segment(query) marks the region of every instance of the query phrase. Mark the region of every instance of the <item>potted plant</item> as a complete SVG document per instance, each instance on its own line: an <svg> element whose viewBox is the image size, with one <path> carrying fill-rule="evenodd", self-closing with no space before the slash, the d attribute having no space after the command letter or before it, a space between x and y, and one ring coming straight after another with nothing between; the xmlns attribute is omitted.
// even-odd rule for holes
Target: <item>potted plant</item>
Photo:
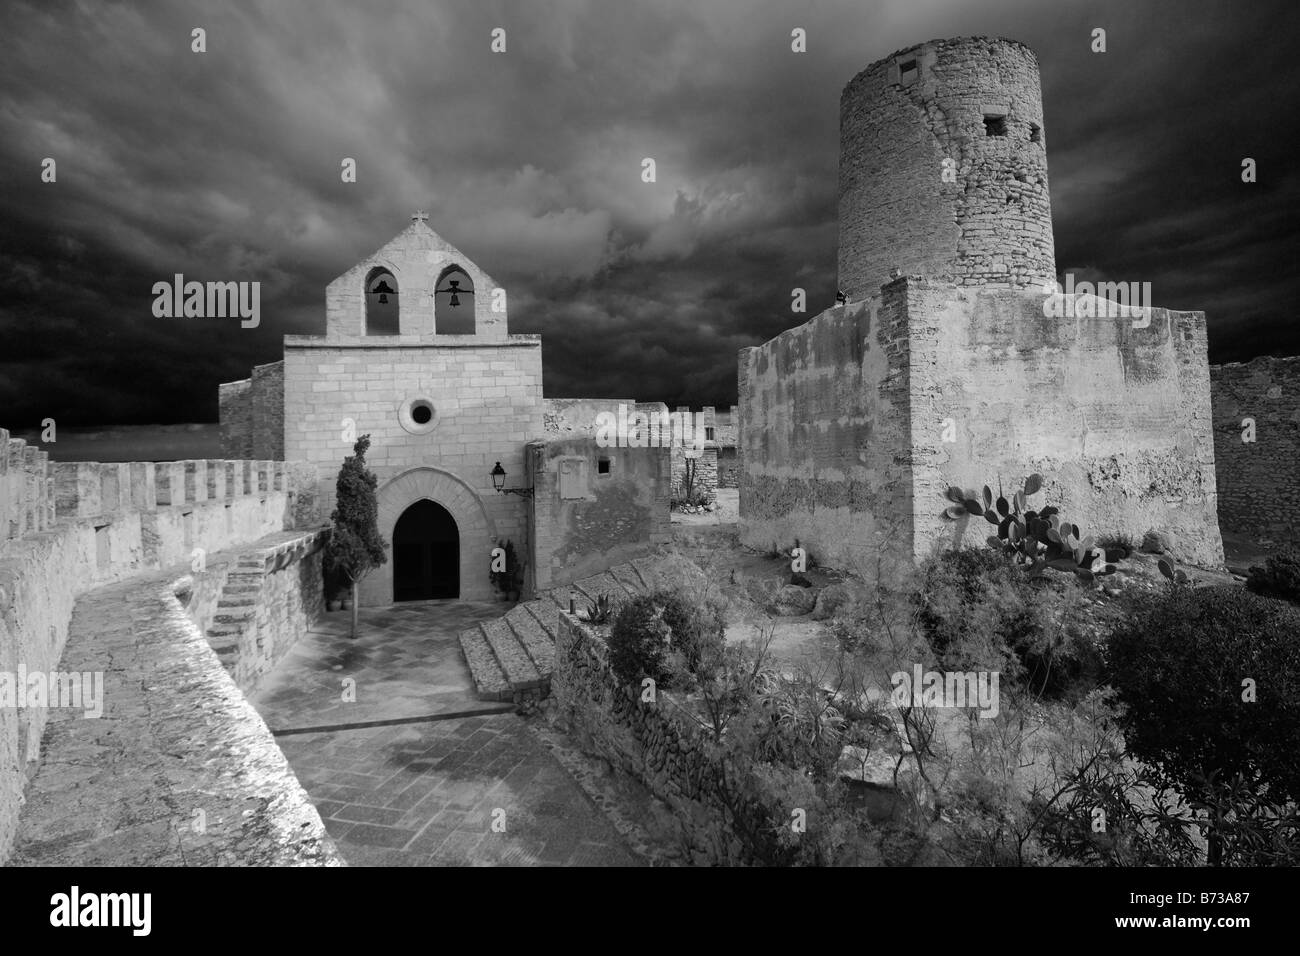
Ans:
<svg viewBox="0 0 1300 956"><path fill-rule="evenodd" d="M490 568L491 585L501 594L502 601L517 601L522 591L524 578L524 562L519 561L511 539L498 540Z"/></svg>

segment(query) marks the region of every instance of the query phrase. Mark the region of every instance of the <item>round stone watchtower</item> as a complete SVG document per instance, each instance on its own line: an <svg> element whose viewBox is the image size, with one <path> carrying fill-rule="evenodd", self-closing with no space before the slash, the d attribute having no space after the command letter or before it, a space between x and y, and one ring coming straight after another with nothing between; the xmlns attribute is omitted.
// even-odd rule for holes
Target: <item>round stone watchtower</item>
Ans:
<svg viewBox="0 0 1300 956"><path fill-rule="evenodd" d="M845 86L840 104L839 251L839 288L855 301L875 295L896 270L966 285L1036 288L1056 277L1038 63L1034 51L1014 40L975 37L932 41L907 48L871 65Z"/></svg>

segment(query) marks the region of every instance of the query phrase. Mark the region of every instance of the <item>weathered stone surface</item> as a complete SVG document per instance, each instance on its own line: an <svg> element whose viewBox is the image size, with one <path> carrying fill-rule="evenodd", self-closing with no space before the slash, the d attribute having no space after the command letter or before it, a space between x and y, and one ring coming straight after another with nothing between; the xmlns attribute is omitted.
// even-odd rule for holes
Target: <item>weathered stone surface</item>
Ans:
<svg viewBox="0 0 1300 956"><path fill-rule="evenodd" d="M54 709L45 735L43 760L29 785L11 863L15 865L337 865L342 862L318 815L260 717L243 696L174 594L180 570L141 576L89 592L79 599L60 670L103 675L103 715L95 719L76 709Z"/></svg>
<svg viewBox="0 0 1300 956"><path fill-rule="evenodd" d="M1017 41L982 36L931 41L902 50L867 67L844 88L840 105L839 287L854 301L874 296L897 270L965 284L1037 287L1056 276L1038 62L1034 52ZM988 121L1000 117L996 130Z"/></svg>
<svg viewBox="0 0 1300 956"><path fill-rule="evenodd" d="M1214 430L1214 453L1219 513L1223 534L1248 535L1268 548L1292 540L1300 529L1300 357L1281 358L1264 356L1246 362L1210 367Z"/></svg>

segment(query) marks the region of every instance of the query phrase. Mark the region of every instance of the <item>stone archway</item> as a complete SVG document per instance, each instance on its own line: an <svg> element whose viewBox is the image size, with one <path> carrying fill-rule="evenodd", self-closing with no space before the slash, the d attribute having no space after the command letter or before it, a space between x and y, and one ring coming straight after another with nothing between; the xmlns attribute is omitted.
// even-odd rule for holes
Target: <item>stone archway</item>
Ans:
<svg viewBox="0 0 1300 956"><path fill-rule="evenodd" d="M361 585L362 606L385 606L394 603L394 556L392 544L398 520L416 502L428 500L444 508L456 525L459 541L459 597L464 600L487 600L493 597L489 575L490 552L496 537L494 525L476 492L460 479L445 470L427 466L409 469L383 483L377 491L380 533L390 546L389 561L366 576Z"/></svg>

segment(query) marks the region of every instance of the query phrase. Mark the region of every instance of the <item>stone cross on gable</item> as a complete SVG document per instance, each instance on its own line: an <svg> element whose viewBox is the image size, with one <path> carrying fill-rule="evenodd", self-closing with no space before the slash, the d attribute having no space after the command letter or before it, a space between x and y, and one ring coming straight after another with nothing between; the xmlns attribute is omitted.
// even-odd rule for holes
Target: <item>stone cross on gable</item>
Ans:
<svg viewBox="0 0 1300 956"><path fill-rule="evenodd" d="M428 220L428 213L418 208L414 215L411 217L413 222L418 221L423 222Z"/></svg>

